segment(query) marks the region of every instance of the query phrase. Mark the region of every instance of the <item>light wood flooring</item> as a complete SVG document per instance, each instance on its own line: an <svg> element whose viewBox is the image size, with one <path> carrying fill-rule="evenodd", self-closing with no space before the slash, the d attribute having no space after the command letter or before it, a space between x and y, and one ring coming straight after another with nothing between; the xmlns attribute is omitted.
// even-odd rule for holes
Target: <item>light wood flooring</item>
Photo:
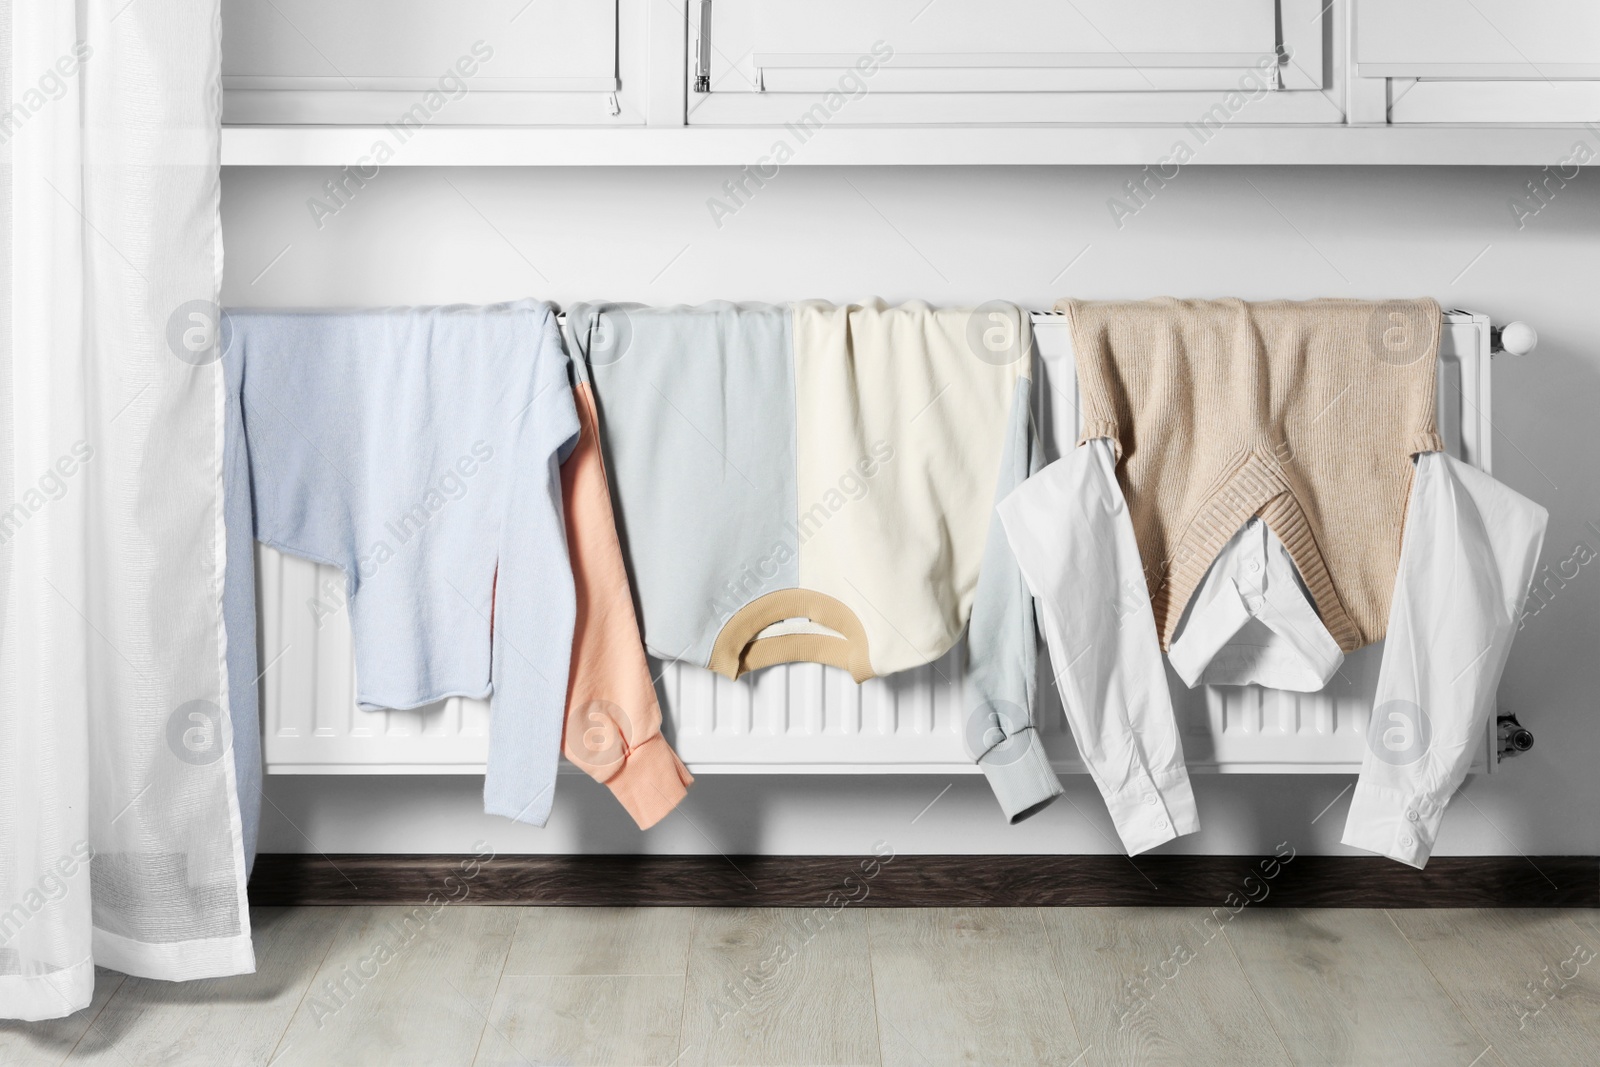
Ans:
<svg viewBox="0 0 1600 1067"><path fill-rule="evenodd" d="M257 974L179 985L100 974L94 1006L70 1018L43 1024L0 1023L0 1065L93 1064L117 1067L362 1067L541 1067L545 1065L1034 1065L1212 1064L1590 1067L1600 1063L1600 911L1195 909L885 909L795 910L514 908L455 905L431 913L398 907L258 909L254 914Z"/></svg>

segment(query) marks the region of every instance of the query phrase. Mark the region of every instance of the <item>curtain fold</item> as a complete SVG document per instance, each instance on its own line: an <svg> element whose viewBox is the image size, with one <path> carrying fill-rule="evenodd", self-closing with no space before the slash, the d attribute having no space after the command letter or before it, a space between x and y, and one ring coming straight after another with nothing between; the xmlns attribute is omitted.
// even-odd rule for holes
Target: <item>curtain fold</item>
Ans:
<svg viewBox="0 0 1600 1067"><path fill-rule="evenodd" d="M219 193L220 27L218 0L1 0L0 198L5 246L0 251L0 785L0 1017L38 1019L63 1016L90 1004L96 964L143 977L180 980L247 972L254 969L232 752L221 594L226 557L221 504L222 414Z"/></svg>

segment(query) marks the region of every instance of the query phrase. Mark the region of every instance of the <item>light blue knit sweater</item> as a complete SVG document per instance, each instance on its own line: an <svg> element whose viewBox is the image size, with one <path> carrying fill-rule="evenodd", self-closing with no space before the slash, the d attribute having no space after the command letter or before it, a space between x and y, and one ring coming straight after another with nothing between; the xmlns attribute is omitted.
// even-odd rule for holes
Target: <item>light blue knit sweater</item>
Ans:
<svg viewBox="0 0 1600 1067"><path fill-rule="evenodd" d="M563 524L559 463L575 442L578 426L559 332L548 304L522 301L498 305L329 311L235 310L229 313L229 378L239 383L256 538L287 553L340 567L346 575L359 704L366 709L418 707L452 696L493 697L484 810L542 826L551 808L561 742L575 606Z"/></svg>

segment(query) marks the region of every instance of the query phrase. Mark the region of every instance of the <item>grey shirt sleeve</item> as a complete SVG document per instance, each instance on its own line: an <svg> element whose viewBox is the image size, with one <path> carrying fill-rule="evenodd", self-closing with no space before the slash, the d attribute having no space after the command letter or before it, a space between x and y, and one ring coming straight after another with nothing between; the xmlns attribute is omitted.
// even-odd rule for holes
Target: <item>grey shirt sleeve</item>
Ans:
<svg viewBox="0 0 1600 1067"><path fill-rule="evenodd" d="M966 740L970 752L982 769L1009 822L1016 823L1043 809L1063 792L1033 723L1038 655L1038 636L1032 597L1014 557L995 506L1040 467L1040 452L1031 424L1031 381L1023 377L1017 384L995 497L991 509L983 560L968 629L968 656L965 676Z"/></svg>

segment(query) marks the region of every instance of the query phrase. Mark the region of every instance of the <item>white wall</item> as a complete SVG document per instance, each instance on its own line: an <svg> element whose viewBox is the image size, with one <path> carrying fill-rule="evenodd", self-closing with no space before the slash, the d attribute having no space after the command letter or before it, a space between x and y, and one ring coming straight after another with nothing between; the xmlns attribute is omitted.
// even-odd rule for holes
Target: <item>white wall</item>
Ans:
<svg viewBox="0 0 1600 1067"><path fill-rule="evenodd" d="M1137 172L1130 169L811 169L789 166L718 228L706 204L732 172L719 169L384 170L319 228L307 204L332 171L233 169L223 177L228 305L322 306L489 301L529 295L555 300L856 299L869 295L961 305L998 297L1045 309L1059 296L1436 297L1444 304L1534 323L1542 340L1535 356L1495 360L1495 475L1552 511L1545 562L1568 560L1579 542L1600 553L1600 488L1594 412L1599 411L1600 174L1584 172L1520 227L1508 204L1535 172L1497 169L1186 168L1118 227L1107 204ZM946 779L701 778L678 814L641 836L599 785L565 775L549 827L541 831L481 815L478 778L269 778L263 851L467 851L481 837L502 852L860 853L879 837L908 852L1107 852L1117 847L1104 809L1087 778L1074 777L1063 800L1021 827L1006 828L981 778L961 778L919 819ZM1600 641L1600 564L1583 567L1519 635L1500 696L1537 735L1536 748L1468 786L1451 806L1436 854L1600 853ZM1257 853L1287 839L1303 852L1339 853L1349 777L1201 776L1196 787L1204 831L1166 847L1173 852Z"/></svg>

